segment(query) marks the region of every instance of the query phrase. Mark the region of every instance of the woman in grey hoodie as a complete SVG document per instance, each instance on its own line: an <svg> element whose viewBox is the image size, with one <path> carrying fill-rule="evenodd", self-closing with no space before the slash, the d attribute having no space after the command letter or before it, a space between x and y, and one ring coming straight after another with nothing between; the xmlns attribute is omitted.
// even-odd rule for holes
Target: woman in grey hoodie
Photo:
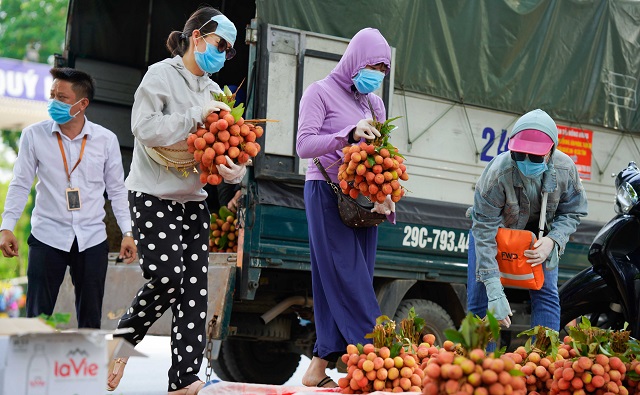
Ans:
<svg viewBox="0 0 640 395"><path fill-rule="evenodd" d="M121 336L135 346L143 339L148 329L170 307L173 314L171 336L172 362L169 372L168 394L195 394L205 385L197 376L202 362L206 339L208 244L210 214L205 201L206 195L199 175L180 167L179 162L174 166L157 159L155 147L171 148L162 152L187 152L186 139L211 111L230 110L226 104L212 100L212 93L223 92L208 75L221 69L225 61L235 54L233 47L237 30L231 21L214 8L202 7L191 15L182 32L174 31L168 36L167 45L173 56L150 66L135 94L131 123L135 141L133 157L130 173L125 182L129 191L129 203L143 274L148 281L138 292L129 308L119 321L118 328L130 330ZM120 358L113 361L106 389L113 391L121 380L126 358ZM246 171L245 166L217 167L226 182L239 182Z"/></svg>

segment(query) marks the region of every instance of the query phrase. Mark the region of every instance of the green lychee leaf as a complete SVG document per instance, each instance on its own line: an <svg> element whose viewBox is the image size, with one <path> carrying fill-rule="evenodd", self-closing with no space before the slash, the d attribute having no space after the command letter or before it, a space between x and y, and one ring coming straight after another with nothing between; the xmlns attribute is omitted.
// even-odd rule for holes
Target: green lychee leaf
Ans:
<svg viewBox="0 0 640 395"><path fill-rule="evenodd" d="M222 249L226 248L228 240L228 233L226 232L220 237L219 242L219 248Z"/></svg>
<svg viewBox="0 0 640 395"><path fill-rule="evenodd" d="M399 355L399 353L402 347L402 343L400 342L395 342L390 348L390 357L393 358L394 358Z"/></svg>
<svg viewBox="0 0 640 395"><path fill-rule="evenodd" d="M241 104L237 106L232 108L231 113L231 114L234 118L235 122L237 122L242 116L244 112L244 105L243 103L239 103Z"/></svg>
<svg viewBox="0 0 640 395"><path fill-rule="evenodd" d="M414 319L414 325L416 332L417 333L421 333L423 328L425 325L425 321L423 318L416 316Z"/></svg>
<svg viewBox="0 0 640 395"><path fill-rule="evenodd" d="M536 327L520 332L517 336L517 337L524 336L533 336L537 334L537 327Z"/></svg>
<svg viewBox="0 0 640 395"><path fill-rule="evenodd" d="M496 358L498 358L506 353L506 346L504 346L500 348L495 350L493 353L493 357Z"/></svg>
<svg viewBox="0 0 640 395"><path fill-rule="evenodd" d="M531 337L526 341L525 346L524 346L527 353L530 353L532 349L532 344L533 338Z"/></svg>
<svg viewBox="0 0 640 395"><path fill-rule="evenodd" d="M636 371L627 371L626 373L626 377L634 381L640 381L640 375L636 373L634 372Z"/></svg>
<svg viewBox="0 0 640 395"><path fill-rule="evenodd" d="M451 341L457 344L466 344L466 342L464 336L459 332L454 329L446 329L444 332L446 338Z"/></svg>
<svg viewBox="0 0 640 395"><path fill-rule="evenodd" d="M462 321L461 326L459 331L462 336L462 341L456 342L463 345L466 349L470 349L472 345L472 335L473 331L471 323L469 322L469 318L473 318L471 314L468 314L466 318Z"/></svg>
<svg viewBox="0 0 640 395"><path fill-rule="evenodd" d="M600 352L601 353L607 356L613 356L611 352L610 351L603 348L601 344L598 344L598 348Z"/></svg>
<svg viewBox="0 0 640 395"><path fill-rule="evenodd" d="M233 212L230 210L225 206L221 206L219 210L219 218L220 218L224 221L226 221L227 217L230 216L234 216Z"/></svg>
<svg viewBox="0 0 640 395"><path fill-rule="evenodd" d="M48 315L44 314L40 314L38 318L41 318L48 325L56 329L59 325L68 324L70 320L71 314L69 313L53 313L52 315Z"/></svg>
<svg viewBox="0 0 640 395"><path fill-rule="evenodd" d="M489 323L490 332L491 332L493 339L497 341L499 339L500 327L498 321L490 311L488 311L486 316Z"/></svg>

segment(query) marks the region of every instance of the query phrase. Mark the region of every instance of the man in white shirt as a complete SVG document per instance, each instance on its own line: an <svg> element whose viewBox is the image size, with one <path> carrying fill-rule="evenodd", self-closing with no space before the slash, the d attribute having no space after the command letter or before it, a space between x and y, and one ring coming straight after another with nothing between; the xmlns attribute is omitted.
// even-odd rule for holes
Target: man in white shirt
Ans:
<svg viewBox="0 0 640 395"><path fill-rule="evenodd" d="M93 99L94 81L88 74L71 68L53 68L50 72L54 79L48 109L51 119L31 125L24 129L20 141L20 147L7 194L0 232L0 249L5 257L18 257L18 243L13 230L25 207L34 177L37 177L35 206L31 218L32 231L28 239L29 251L28 261L27 316L33 317L52 314L67 267L69 267L75 290L77 319L79 328L100 328L102 305L108 260L108 241L104 220L105 191L111 202L113 211L123 235L119 257L129 264L136 259L137 249L133 236L119 144L115 134L103 127L87 120L85 110Z"/></svg>

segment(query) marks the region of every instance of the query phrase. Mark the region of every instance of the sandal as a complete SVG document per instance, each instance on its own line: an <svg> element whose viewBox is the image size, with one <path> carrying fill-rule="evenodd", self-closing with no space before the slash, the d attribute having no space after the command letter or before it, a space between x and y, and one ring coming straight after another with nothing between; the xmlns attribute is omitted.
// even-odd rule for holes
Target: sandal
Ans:
<svg viewBox="0 0 640 395"><path fill-rule="evenodd" d="M198 394L200 390L204 387L205 383L203 381L197 380L186 387L176 391L169 392L168 395L194 395Z"/></svg>
<svg viewBox="0 0 640 395"><path fill-rule="evenodd" d="M111 361L109 368L109 375L107 379L107 384L106 389L109 391L114 391L118 386L123 376L124 370L124 365L126 365L128 358L116 358ZM114 382L115 380L115 385L111 386Z"/></svg>
<svg viewBox="0 0 640 395"><path fill-rule="evenodd" d="M336 387L337 386L330 376L326 376L315 385L315 387L330 388ZM331 387L327 387L325 386L331 383L332 385Z"/></svg>

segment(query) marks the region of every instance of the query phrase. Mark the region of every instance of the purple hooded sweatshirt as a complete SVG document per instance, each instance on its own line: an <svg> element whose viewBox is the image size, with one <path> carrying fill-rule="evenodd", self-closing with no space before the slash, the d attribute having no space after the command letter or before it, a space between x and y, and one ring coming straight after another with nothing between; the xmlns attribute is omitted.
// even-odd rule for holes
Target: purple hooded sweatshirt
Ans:
<svg viewBox="0 0 640 395"><path fill-rule="evenodd" d="M333 182L338 182L337 176L338 170L342 156L341 149L349 144L349 135L361 119L373 118L366 98L370 99L377 121L386 121L386 112L381 98L372 93L362 95L354 89L352 79L359 71L367 66L382 63L387 64L387 74L390 67L391 50L386 40L377 29L367 28L361 30L353 37L340 61L327 77L310 85L305 91L300 101L298 129L296 148L300 158L310 158L305 180L325 180L311 159L319 156L319 158Z"/></svg>

